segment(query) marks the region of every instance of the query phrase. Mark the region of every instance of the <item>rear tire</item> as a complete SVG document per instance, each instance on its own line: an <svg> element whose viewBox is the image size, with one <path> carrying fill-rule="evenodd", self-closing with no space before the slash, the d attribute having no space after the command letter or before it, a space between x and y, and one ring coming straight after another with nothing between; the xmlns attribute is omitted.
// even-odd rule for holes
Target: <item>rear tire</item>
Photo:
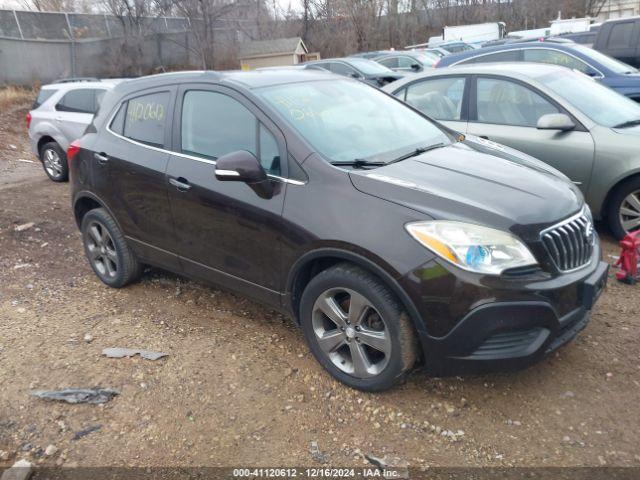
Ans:
<svg viewBox="0 0 640 480"><path fill-rule="evenodd" d="M393 293L378 279L363 269L348 263L341 263L320 273L309 282L302 295L300 307L301 325L308 344L316 359L332 376L351 387L366 391L381 391L396 385L411 369L419 357L419 348L416 334L407 314Z"/></svg>
<svg viewBox="0 0 640 480"><path fill-rule="evenodd" d="M40 147L40 159L43 165L45 172L50 179L55 182L66 182L68 179L68 167L66 154L62 148L55 142L49 142Z"/></svg>
<svg viewBox="0 0 640 480"><path fill-rule="evenodd" d="M634 177L624 182L615 189L610 198L606 214L611 231L618 240L622 239L629 231L635 231L640 229L640 177Z"/></svg>
<svg viewBox="0 0 640 480"><path fill-rule="evenodd" d="M120 288L138 279L142 272L142 266L127 243L122 233L112 217L104 208L97 208L88 212L84 217L81 224L81 229L85 253L94 272L103 283L114 288Z"/></svg>

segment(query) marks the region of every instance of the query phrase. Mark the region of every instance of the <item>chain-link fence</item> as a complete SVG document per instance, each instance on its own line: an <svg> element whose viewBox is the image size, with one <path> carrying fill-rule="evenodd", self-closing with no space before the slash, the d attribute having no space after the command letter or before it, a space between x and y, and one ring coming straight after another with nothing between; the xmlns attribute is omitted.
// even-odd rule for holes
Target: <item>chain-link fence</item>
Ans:
<svg viewBox="0 0 640 480"><path fill-rule="evenodd" d="M193 48L193 40L188 19L180 17L149 17L135 19L105 15L37 12L9 10L0 10L0 84L31 84L35 82L47 82L61 78L85 76L100 77L112 77L138 75L171 68L191 66L199 63Z"/></svg>

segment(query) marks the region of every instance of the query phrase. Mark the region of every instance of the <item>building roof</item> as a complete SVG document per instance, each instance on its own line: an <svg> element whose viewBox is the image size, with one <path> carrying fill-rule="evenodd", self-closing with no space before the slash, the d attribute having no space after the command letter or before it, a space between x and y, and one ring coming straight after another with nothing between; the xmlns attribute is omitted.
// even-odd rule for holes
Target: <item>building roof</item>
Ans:
<svg viewBox="0 0 640 480"><path fill-rule="evenodd" d="M305 53L309 53L304 43L300 37L292 37L290 38L282 38L269 40L253 41L245 43L240 46L240 58L247 58L285 54L293 54L301 46Z"/></svg>

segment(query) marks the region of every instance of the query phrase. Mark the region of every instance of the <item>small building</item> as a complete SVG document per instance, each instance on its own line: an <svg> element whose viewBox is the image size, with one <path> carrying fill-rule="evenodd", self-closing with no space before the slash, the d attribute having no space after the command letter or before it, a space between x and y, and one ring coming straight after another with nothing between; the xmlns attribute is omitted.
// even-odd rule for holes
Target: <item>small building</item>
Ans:
<svg viewBox="0 0 640 480"><path fill-rule="evenodd" d="M245 43L240 46L240 51L239 58L242 70L248 70L267 67L295 65L313 59L319 58L319 54L309 54L306 46L300 37L292 37L269 40L253 41Z"/></svg>

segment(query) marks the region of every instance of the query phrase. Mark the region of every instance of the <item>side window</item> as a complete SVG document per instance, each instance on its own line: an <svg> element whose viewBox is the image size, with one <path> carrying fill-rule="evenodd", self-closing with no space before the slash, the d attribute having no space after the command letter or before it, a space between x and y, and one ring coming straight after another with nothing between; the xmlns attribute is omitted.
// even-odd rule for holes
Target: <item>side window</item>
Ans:
<svg viewBox="0 0 640 480"><path fill-rule="evenodd" d="M398 68L398 59L395 57L389 57L376 61L379 63L388 68L393 69Z"/></svg>
<svg viewBox="0 0 640 480"><path fill-rule="evenodd" d="M623 48L631 46L633 33L635 25L633 21L627 22L620 23L613 25L610 33L607 45L608 48Z"/></svg>
<svg viewBox="0 0 640 480"><path fill-rule="evenodd" d="M411 68L413 64L419 64L419 61L411 57L407 57L403 56L398 58L398 67L404 69L411 70Z"/></svg>
<svg viewBox="0 0 640 480"><path fill-rule="evenodd" d="M127 106L128 102L123 102L118 110L111 123L109 127L113 132L123 136L124 130L124 122L126 114Z"/></svg>
<svg viewBox="0 0 640 480"><path fill-rule="evenodd" d="M406 101L406 93L407 89L405 88L403 88L393 93L393 95L403 101Z"/></svg>
<svg viewBox="0 0 640 480"><path fill-rule="evenodd" d="M164 147L165 127L170 96L170 92L159 92L130 99L127 104L126 115L124 119L123 135L128 138L156 147Z"/></svg>
<svg viewBox="0 0 640 480"><path fill-rule="evenodd" d="M558 65L577 70L586 73L592 69L585 63L563 52L557 50L541 49L526 49L524 52L524 58L525 62L543 63Z"/></svg>
<svg viewBox="0 0 640 480"><path fill-rule="evenodd" d="M479 78L477 82L477 113L479 122L515 126L536 127L539 118L546 114L559 113L558 109L538 94L527 88L511 81L489 78Z"/></svg>
<svg viewBox="0 0 640 480"><path fill-rule="evenodd" d="M183 153L215 160L221 156L239 150L245 150L255 154L267 172L276 175L280 174L280 156L278 146L274 137L264 126L260 125L256 117L241 103L229 96L221 93L208 91L193 90L185 93L183 102L181 128L181 148Z"/></svg>
<svg viewBox="0 0 640 480"><path fill-rule="evenodd" d="M477 63L504 62L511 62L520 61L520 52L517 50L508 50L506 51L493 53L472 58L468 60L459 63L462 64Z"/></svg>
<svg viewBox="0 0 640 480"><path fill-rule="evenodd" d="M407 90L406 101L408 103L427 115L438 120L451 120L455 121L461 119L462 105L465 83L464 77L447 77L428 80L410 85Z"/></svg>
<svg viewBox="0 0 640 480"><path fill-rule="evenodd" d="M357 73L354 69L344 64L340 63L332 63L331 66L331 71L340 75L348 76L352 76L352 75Z"/></svg>
<svg viewBox="0 0 640 480"><path fill-rule="evenodd" d="M36 109L49 99L51 96L57 92L57 90L51 89L41 89L36 100L35 101L32 107L32 109Z"/></svg>
<svg viewBox="0 0 640 480"><path fill-rule="evenodd" d="M96 109L95 104L95 89L78 89L76 90L71 90L64 95L56 105L56 110L60 111L80 113L95 113Z"/></svg>

